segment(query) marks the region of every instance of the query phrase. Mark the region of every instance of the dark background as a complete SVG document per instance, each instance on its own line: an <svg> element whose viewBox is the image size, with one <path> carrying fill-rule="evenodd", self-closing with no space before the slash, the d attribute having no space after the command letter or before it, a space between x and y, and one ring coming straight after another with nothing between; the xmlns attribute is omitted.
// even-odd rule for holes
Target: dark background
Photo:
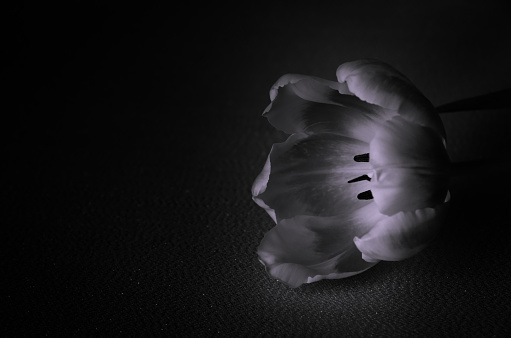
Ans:
<svg viewBox="0 0 511 338"><path fill-rule="evenodd" d="M498 163L452 179L452 209L443 233L435 243L417 256L402 262L383 262L363 274L346 279L323 281L292 289L268 277L256 256L257 245L274 223L251 199L250 187L263 165L271 145L285 138L260 116L269 101L268 92L275 79L286 73L302 73L335 80L335 69L341 63L365 57L381 58L407 75L435 106L511 87L510 21L507 8L497 2L429 1L422 4L407 1L373 2L344 1L309 5L264 3L163 5L151 3L118 6L76 1L63 6L22 2L4 10L5 24L2 73L4 83L2 187L1 273L2 277L0 327L4 336L168 335L175 333L194 335L276 335L393 336L470 335L503 336L510 333L511 290L509 182L509 115L505 111L445 114L453 160L492 157Z"/></svg>

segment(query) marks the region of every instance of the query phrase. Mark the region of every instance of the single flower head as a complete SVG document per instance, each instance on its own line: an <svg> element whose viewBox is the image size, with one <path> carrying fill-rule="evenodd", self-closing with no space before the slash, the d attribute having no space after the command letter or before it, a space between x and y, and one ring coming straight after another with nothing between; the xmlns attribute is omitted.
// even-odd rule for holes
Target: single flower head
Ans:
<svg viewBox="0 0 511 338"><path fill-rule="evenodd" d="M337 70L338 83L308 76L288 74L280 78L270 90L271 102L263 114L273 126L289 134L289 138L283 143L274 144L262 171L253 184L252 193L254 201L268 212L277 225L265 235L258 249L258 255L270 275L293 287L323 279L343 278L363 272L381 260L395 261L407 258L422 250L435 236L445 214L449 199L448 186L449 159L446 150L445 132L440 119L431 104L406 77L388 65L374 60L359 60L341 65Z"/></svg>

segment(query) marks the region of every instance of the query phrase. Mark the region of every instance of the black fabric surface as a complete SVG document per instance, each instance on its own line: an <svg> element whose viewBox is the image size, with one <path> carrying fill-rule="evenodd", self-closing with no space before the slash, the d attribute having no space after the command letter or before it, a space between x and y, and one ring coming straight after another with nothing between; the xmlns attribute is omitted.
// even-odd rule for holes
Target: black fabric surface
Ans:
<svg viewBox="0 0 511 338"><path fill-rule="evenodd" d="M0 330L2 336L188 336L459 336L505 336L511 332L511 269L509 187L509 115L504 111L461 116L457 113L444 116L456 159L492 157L499 164L468 172L451 180L452 206L447 224L436 242L417 256L401 262L382 262L363 274L341 280L320 281L293 290L267 276L255 250L274 223L251 199L250 188L263 165L272 143L284 140L285 135L273 129L261 115L269 101L268 92L275 79L286 73L301 73L334 80L338 64L364 57L379 58L405 73L436 106L511 87L510 25L505 7L496 2L439 1L422 4L403 2L338 2L333 4L286 5L261 4L175 6L149 3L140 6L77 2L63 7L22 2L5 11L12 22L6 29L9 59L2 67L7 107L3 112L2 253L0 260L2 274Z"/></svg>

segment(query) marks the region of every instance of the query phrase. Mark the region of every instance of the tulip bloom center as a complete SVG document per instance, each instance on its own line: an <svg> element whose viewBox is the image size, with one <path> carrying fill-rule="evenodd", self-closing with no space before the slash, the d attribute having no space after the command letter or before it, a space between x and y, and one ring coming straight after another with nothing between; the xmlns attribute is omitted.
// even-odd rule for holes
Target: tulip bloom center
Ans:
<svg viewBox="0 0 511 338"><path fill-rule="evenodd" d="M259 258L269 274L293 287L323 279L345 278L363 272L381 260L395 261L411 257L425 247L435 236L444 218L450 197L448 193L449 161L445 146L445 132L440 119L431 104L412 84L405 76L386 64L373 60L360 60L341 65L337 71L338 82L300 75L290 74L281 77L270 90L271 102L263 114L273 126L289 134L289 138L284 142L273 145L263 169L253 184L252 191L253 200L268 213L276 224L264 237L258 249Z"/></svg>

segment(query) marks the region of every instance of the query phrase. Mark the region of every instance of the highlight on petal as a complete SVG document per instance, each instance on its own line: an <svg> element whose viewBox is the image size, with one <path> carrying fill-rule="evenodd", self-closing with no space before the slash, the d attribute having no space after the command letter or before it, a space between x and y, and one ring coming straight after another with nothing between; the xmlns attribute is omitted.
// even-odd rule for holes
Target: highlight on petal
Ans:
<svg viewBox="0 0 511 338"><path fill-rule="evenodd" d="M368 142L372 137L377 126L394 113L361 100L349 92L346 85L340 83L307 76L290 74L280 78L270 91L272 101L263 114L273 126L289 134L296 133L304 133L311 134L328 132L356 138Z"/></svg>
<svg viewBox="0 0 511 338"><path fill-rule="evenodd" d="M350 91L363 100L376 105L389 109L395 110L407 120L432 128L445 139L445 132L440 118L429 101L411 82L408 78L389 65L377 60L372 60L366 59L345 63L339 66L336 73L339 82L347 84Z"/></svg>
<svg viewBox="0 0 511 338"><path fill-rule="evenodd" d="M272 149L269 154L266 161L264 166L261 172L256 178L252 186L252 194L253 196L257 196L264 192L266 189L270 174L271 170L271 160L270 162L271 153L273 149L273 146Z"/></svg>
<svg viewBox="0 0 511 338"><path fill-rule="evenodd" d="M256 180L254 192L259 192L257 198L261 199L267 207L275 210L277 221L299 215L322 216L335 216L347 210L351 210L355 207L359 207L371 202L356 199L358 194L369 189L369 182L365 180L352 183L347 182L372 171L369 162L357 162L353 159L355 155L367 153L369 148L367 143L335 134L321 134L317 135L293 134L285 142L273 145L269 158L271 163L269 178L264 174Z"/></svg>
<svg viewBox="0 0 511 338"><path fill-rule="evenodd" d="M263 200L257 197L266 190L267 185L269 177L271 170L271 161L270 163L271 150L266 162L261 172L257 177L254 182L252 188L252 197L254 201L267 212L276 224L276 218L275 211L265 204Z"/></svg>
<svg viewBox="0 0 511 338"><path fill-rule="evenodd" d="M272 277L282 281L292 287L297 287L304 283L309 283L324 279L345 278L362 272L373 266L376 262L368 262L363 260L352 239L355 236L363 236L373 224L384 217L377 211L373 204L366 204L358 209L333 217L298 216L280 221L277 225L265 235L258 249L258 254L267 271Z"/></svg>
<svg viewBox="0 0 511 338"><path fill-rule="evenodd" d="M416 254L426 247L436 236L440 227L444 220L447 213L450 197L448 192L444 203L440 204L433 208L426 208L413 211L404 212L400 212L392 216L385 218L377 223L368 233L361 237L355 237L354 242L358 249L362 254L363 259L369 262L376 260L397 261L408 258Z"/></svg>
<svg viewBox="0 0 511 338"><path fill-rule="evenodd" d="M410 122L398 115L385 123L377 132L370 144L370 162L375 171L370 184L370 188L375 202L382 213L389 216L401 211L411 211L428 207L433 207L442 202L448 189L449 177L449 159L442 140L436 132L430 128Z"/></svg>
<svg viewBox="0 0 511 338"><path fill-rule="evenodd" d="M416 91L411 82L402 74L390 66L377 60L364 59L345 63L339 66L336 72L337 78L340 83L347 83L349 90L364 101L394 110L398 110L403 102L409 94L408 91Z"/></svg>

